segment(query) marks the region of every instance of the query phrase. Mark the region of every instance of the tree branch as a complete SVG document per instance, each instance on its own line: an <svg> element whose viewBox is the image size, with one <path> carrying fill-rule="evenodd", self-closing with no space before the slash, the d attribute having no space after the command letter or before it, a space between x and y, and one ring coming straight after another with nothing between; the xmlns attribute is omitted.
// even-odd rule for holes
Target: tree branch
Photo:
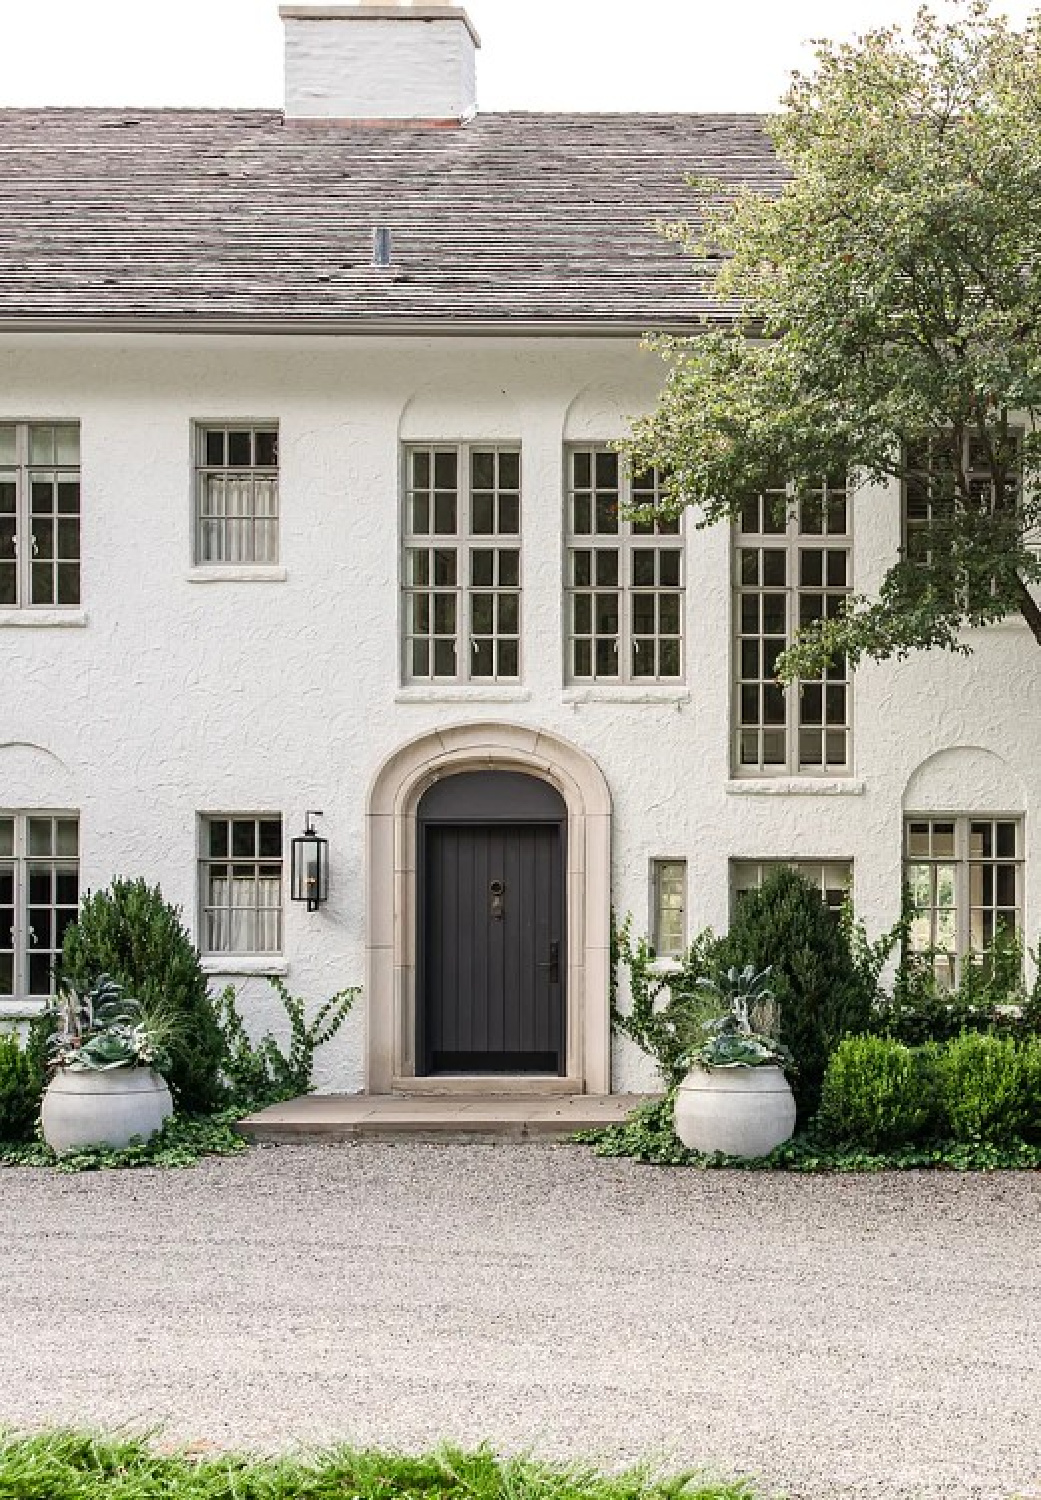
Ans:
<svg viewBox="0 0 1041 1500"><path fill-rule="evenodd" d="M1025 582L1019 577L1018 582L1019 609L1021 614L1030 628L1038 644L1041 645L1041 607L1034 598Z"/></svg>

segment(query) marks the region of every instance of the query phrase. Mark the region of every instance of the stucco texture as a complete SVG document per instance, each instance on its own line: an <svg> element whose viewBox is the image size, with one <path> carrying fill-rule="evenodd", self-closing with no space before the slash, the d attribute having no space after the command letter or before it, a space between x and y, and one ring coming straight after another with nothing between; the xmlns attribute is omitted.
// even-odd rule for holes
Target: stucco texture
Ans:
<svg viewBox="0 0 1041 1500"><path fill-rule="evenodd" d="M611 903L647 928L650 859L683 856L688 862L688 931L727 925L731 859L852 859L858 910L875 933L899 914L902 815L958 796L957 810L1023 814L1026 833L1025 908L1028 938L1036 932L1041 899L1041 862L1034 855L1041 791L1036 771L1041 712L1038 650L1016 622L978 635L970 658L933 655L859 671L854 694L855 775L821 782L734 783L730 765L730 569L727 531L687 531L687 679L682 689L569 690L563 679L562 607L563 442L618 438L630 416L651 406L662 375L656 357L629 340L100 338L6 338L0 348L0 413L12 418L74 418L82 424L84 625L65 629L0 627L0 806L79 808L84 887L98 888L116 875L147 875L195 921L198 813L281 811L287 838L302 827L305 808L322 808L331 851L330 902L317 914L286 902L285 963L289 987L313 1000L363 979L365 946L365 821L369 785L402 744L446 725L480 721L542 729L573 744L601 769L612 800ZM523 454L523 680L516 689L401 689L398 652L399 446L402 438L520 441ZM191 567L191 434L193 421L276 420L280 423L281 569L271 581L196 582ZM856 505L855 584L869 591L899 542L898 496L883 491ZM364 1002L317 1062L319 1087L350 1092L365 1087ZM636 1091L654 1082L646 1062L616 1040L613 1086ZM244 978L252 1025L278 1022L265 980Z"/></svg>

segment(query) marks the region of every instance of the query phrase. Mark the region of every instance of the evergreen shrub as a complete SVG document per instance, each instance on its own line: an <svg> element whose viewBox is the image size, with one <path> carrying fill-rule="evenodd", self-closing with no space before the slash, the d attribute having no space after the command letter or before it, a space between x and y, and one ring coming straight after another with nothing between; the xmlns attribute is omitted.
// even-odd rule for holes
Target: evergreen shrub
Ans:
<svg viewBox="0 0 1041 1500"><path fill-rule="evenodd" d="M916 1143L928 1134L935 1118L934 1049L914 1050L889 1038L867 1035L845 1038L830 1057L824 1078L817 1124L822 1136L832 1143L859 1146L875 1151Z"/></svg>
<svg viewBox="0 0 1041 1500"><path fill-rule="evenodd" d="M942 1133L956 1141L1004 1144L1021 1137L1032 1127L1030 1089L1036 1078L1038 1043L1018 1045L1012 1038L967 1032L938 1049L937 1070Z"/></svg>
<svg viewBox="0 0 1041 1500"><path fill-rule="evenodd" d="M41 1090L34 1076L32 1065L16 1033L0 1034L0 1141L17 1142L31 1140L41 1103Z"/></svg>
<svg viewBox="0 0 1041 1500"><path fill-rule="evenodd" d="M771 968L770 982L780 1009L780 1039L793 1055L797 1072L791 1080L801 1126L817 1111L827 1061L844 1036L870 1030L873 995L854 965L846 932L814 887L792 868L783 867L772 873L759 890L750 892L741 898L728 934L720 941L714 958L721 969L751 965L757 970Z"/></svg>
<svg viewBox="0 0 1041 1500"><path fill-rule="evenodd" d="M129 996L139 999L147 1016L170 1033L170 1065L165 1074L178 1112L201 1113L215 1109L225 1096L221 1073L224 1044L199 956L180 918L180 910L165 901L158 886L151 888L143 878L133 881L116 879L109 889L85 896L76 922L66 933L60 965L60 979L82 994L92 988L103 973L111 976Z"/></svg>

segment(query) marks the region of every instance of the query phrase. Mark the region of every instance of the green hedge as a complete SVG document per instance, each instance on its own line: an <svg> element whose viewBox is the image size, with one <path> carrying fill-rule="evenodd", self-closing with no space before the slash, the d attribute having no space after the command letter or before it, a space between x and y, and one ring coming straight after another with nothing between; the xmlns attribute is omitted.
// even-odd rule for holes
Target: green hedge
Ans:
<svg viewBox="0 0 1041 1500"><path fill-rule="evenodd" d="M932 1140L1007 1145L1020 1141L1041 1142L1041 1041L967 1032L948 1042L915 1048L878 1036L847 1037L832 1055L824 1080L818 1130L825 1140L875 1151Z"/></svg>

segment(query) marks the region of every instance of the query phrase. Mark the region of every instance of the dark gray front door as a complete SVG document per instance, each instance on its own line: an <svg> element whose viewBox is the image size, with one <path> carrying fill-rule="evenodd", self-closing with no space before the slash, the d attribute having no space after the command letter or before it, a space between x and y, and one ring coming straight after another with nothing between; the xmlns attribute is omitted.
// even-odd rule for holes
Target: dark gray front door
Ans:
<svg viewBox="0 0 1041 1500"><path fill-rule="evenodd" d="M508 773L480 773L454 788L456 805L465 782L492 776L501 822L449 821L421 812L419 1025L417 1059L425 1073L565 1073L564 821L544 822L547 807L532 806L525 821L506 821L512 799L500 795L521 778ZM475 813L488 806L487 797L478 797ZM526 813L513 798L515 817Z"/></svg>

